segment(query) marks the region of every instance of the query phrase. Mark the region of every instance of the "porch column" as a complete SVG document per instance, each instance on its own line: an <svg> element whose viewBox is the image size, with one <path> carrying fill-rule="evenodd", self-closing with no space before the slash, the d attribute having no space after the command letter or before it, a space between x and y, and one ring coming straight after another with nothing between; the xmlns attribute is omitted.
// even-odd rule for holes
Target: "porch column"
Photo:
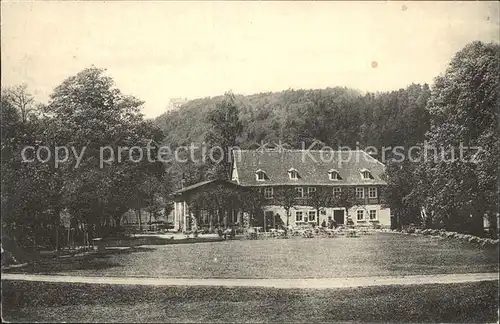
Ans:
<svg viewBox="0 0 500 324"><path fill-rule="evenodd" d="M174 201L174 205L173 222L174 226L173 230L176 231L177 231L179 227L178 220L178 210L177 203L178 202Z"/></svg>
<svg viewBox="0 0 500 324"><path fill-rule="evenodd" d="M179 202L176 202L176 211L177 209L176 215L176 219L178 227L177 228L178 231L182 231L183 229L184 224L183 221L184 220L183 215L184 211L183 210L183 204L181 201L177 201Z"/></svg>
<svg viewBox="0 0 500 324"><path fill-rule="evenodd" d="M188 230L188 226L189 222L188 220L189 214L187 207L187 205L186 201L183 201L184 220L184 230Z"/></svg>

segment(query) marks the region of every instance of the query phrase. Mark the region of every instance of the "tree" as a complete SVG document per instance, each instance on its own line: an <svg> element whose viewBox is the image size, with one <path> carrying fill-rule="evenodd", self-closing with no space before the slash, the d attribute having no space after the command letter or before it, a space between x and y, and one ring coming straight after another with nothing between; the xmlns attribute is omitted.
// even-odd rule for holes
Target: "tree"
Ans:
<svg viewBox="0 0 500 324"><path fill-rule="evenodd" d="M436 78L427 108L431 118L431 129L427 135L427 145L437 150L439 155L437 160L432 159L422 160L418 167L417 173L426 175L428 182L419 182L413 191L414 196L425 191L427 210L440 225L449 230L463 231L481 235L484 215L490 211L494 213L498 210L497 181L495 174L498 170L498 146L497 117L499 80L498 73L500 45L473 42L455 54L444 74ZM460 147L468 148L459 156Z"/></svg>
<svg viewBox="0 0 500 324"><path fill-rule="evenodd" d="M28 119L29 114L34 110L34 98L28 91L27 84L22 84L4 89L2 92L2 97L6 97L6 98L13 106L17 108L20 113L21 121L22 123L26 123Z"/></svg>
<svg viewBox="0 0 500 324"><path fill-rule="evenodd" d="M101 227L114 226L119 227L123 213L130 209L136 209L141 207L137 186L141 184L140 179L149 175L162 175L164 166L160 163L147 161L151 158L155 160L157 152L157 143L163 139L163 133L155 124L144 120L140 110L143 102L136 98L124 95L114 85L113 79L105 75L105 70L91 67L63 81L55 90L44 114L58 123L56 129L58 138L64 138L64 144L70 144L76 151L85 153L76 168L76 158L70 155L63 169L64 182L73 189L64 196L65 204L77 221L98 231Z"/></svg>
<svg viewBox="0 0 500 324"><path fill-rule="evenodd" d="M230 93L226 93L223 100L217 104L215 110L211 111L208 116L208 120L211 126L211 130L206 134L206 141L211 147L211 153L206 157L209 165L211 165L212 173L214 178L227 179L231 177L230 172L232 148L236 146L238 142L238 138L241 134L243 127L238 115L238 109L235 103L234 95Z"/></svg>
<svg viewBox="0 0 500 324"><path fill-rule="evenodd" d="M384 206L389 207L396 218L396 222L395 227L399 228L403 225L425 223L426 219L421 219L420 214L420 206L423 206L423 192L419 192L419 196L414 195L410 196L418 181L425 181L425 176L416 174L416 164L408 160L400 162L396 162L389 160L386 166L386 170L384 178L388 185L383 187L381 194L384 198Z"/></svg>
<svg viewBox="0 0 500 324"><path fill-rule="evenodd" d="M285 209L287 220L286 225L287 229L289 227L290 209L294 208L295 204L296 206L296 201L297 193L294 188L290 187L278 187L275 191L273 195L273 199L282 207Z"/></svg>
<svg viewBox="0 0 500 324"><path fill-rule="evenodd" d="M249 226L255 226L251 220L256 219L257 215L262 214L262 208L265 204L266 200L261 192L253 190L249 190L241 193L240 198L241 203L241 207L244 212L248 212L250 216L249 222Z"/></svg>
<svg viewBox="0 0 500 324"><path fill-rule="evenodd" d="M141 191L141 195L143 199L142 205L144 206L146 210L149 214L149 223L151 228L153 218L156 219L159 212L163 208L163 203L160 189L162 186L161 181L162 180L153 175L144 175L144 177L140 180L141 182L139 189Z"/></svg>
<svg viewBox="0 0 500 324"><path fill-rule="evenodd" d="M364 201L362 198L358 198L355 192L354 188L342 188L342 190L332 195L331 205L336 207L340 207L345 209L346 213L346 219L350 219L349 211L352 207L364 205Z"/></svg>
<svg viewBox="0 0 500 324"><path fill-rule="evenodd" d="M332 195L330 190L323 190L328 188L317 188L317 190L312 192L313 193L308 194L308 201L309 205L313 207L316 211L316 215L317 223L318 227L320 224L319 218L320 212L321 211L325 209L323 208L330 207L332 204Z"/></svg>
<svg viewBox="0 0 500 324"><path fill-rule="evenodd" d="M21 246L25 247L39 245L58 245L57 232L58 218L54 217L57 210L59 189L57 174L50 165L50 162L42 163L35 158L30 162L22 161L21 150L28 145L33 146L35 150L42 145L51 145L50 141L42 134L47 125L44 120L22 118L26 116L27 106L20 106L13 101L16 97L9 95L2 95L1 112L1 124L2 130L1 139L2 205L2 228L5 234L11 237ZM28 98L32 97L26 91L25 87L15 87L12 89L23 89L22 95ZM32 151L24 155L29 159L36 155ZM42 153L41 158L47 158ZM7 93L3 89L2 94Z"/></svg>

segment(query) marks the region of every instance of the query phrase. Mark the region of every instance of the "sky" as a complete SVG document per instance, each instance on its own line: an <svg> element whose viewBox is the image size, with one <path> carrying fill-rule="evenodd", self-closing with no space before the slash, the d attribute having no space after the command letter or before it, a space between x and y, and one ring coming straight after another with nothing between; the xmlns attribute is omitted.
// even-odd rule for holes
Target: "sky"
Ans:
<svg viewBox="0 0 500 324"><path fill-rule="evenodd" d="M445 70L454 53L471 41L500 42L499 4L495 2L270 2L185 2L153 1L63 2L1 1L1 39L2 87L25 83L38 101L47 102L51 91L65 79L92 65L106 69L121 91L145 101L143 112L149 118L165 113L172 98L192 99L220 95L228 90L239 95L290 89L308 89L345 86L365 91L395 90L413 83L432 83L434 78Z"/></svg>

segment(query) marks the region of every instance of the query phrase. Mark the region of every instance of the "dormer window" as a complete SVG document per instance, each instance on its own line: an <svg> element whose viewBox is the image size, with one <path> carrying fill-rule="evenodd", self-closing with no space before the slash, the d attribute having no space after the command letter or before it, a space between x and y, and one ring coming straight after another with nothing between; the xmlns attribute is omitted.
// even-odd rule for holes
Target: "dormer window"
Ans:
<svg viewBox="0 0 500 324"><path fill-rule="evenodd" d="M292 168L288 170L288 174L290 179L293 180L298 180L300 176L299 175L298 171L294 168Z"/></svg>
<svg viewBox="0 0 500 324"><path fill-rule="evenodd" d="M329 176L329 179L332 180L341 180L341 179L340 175L338 171L334 169L330 169L328 172Z"/></svg>
<svg viewBox="0 0 500 324"><path fill-rule="evenodd" d="M360 170L362 178L363 179L368 180L366 179L371 179L373 178L370 171L367 169L362 169Z"/></svg>
<svg viewBox="0 0 500 324"><path fill-rule="evenodd" d="M266 172L260 169L255 172L256 176L256 180L259 181L264 181L268 179Z"/></svg>

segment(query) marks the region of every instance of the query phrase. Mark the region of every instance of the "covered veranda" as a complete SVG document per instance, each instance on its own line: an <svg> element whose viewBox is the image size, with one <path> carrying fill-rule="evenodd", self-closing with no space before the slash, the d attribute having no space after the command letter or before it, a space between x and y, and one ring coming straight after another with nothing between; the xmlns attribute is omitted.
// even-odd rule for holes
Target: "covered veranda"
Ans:
<svg viewBox="0 0 500 324"><path fill-rule="evenodd" d="M248 226L249 213L245 212L243 197L253 191L249 188L243 187L233 182L226 180L211 180L201 182L182 188L174 193L174 230L183 232L192 231L200 231L205 230L212 231L216 228L241 227Z"/></svg>

